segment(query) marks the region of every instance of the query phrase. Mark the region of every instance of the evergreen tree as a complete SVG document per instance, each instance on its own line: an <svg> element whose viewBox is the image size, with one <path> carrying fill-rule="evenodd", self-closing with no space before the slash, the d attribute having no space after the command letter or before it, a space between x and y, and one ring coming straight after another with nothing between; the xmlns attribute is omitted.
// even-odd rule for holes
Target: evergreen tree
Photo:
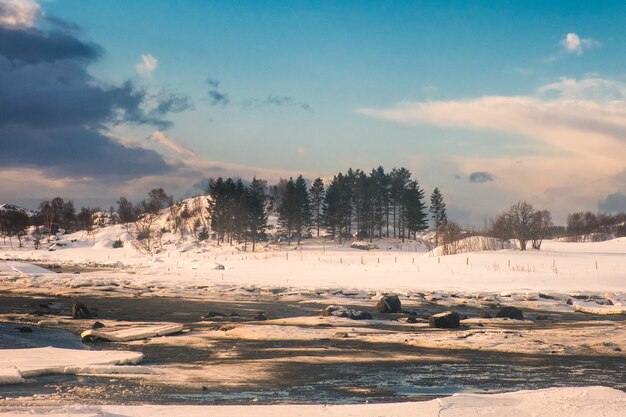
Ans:
<svg viewBox="0 0 626 417"><path fill-rule="evenodd" d="M445 203L443 199L443 195L438 188L435 188L431 194L430 203L430 208L429 210L431 214L435 229L435 245L438 246L439 244L439 234L442 226L444 226L447 222L447 216Z"/></svg>
<svg viewBox="0 0 626 417"><path fill-rule="evenodd" d="M333 178L328 187L324 198L323 213L324 223L333 240L338 238L341 244L344 234L348 233L348 224L350 223L352 202L350 190L351 187L350 182L341 172Z"/></svg>
<svg viewBox="0 0 626 417"><path fill-rule="evenodd" d="M424 193L416 181L410 181L404 191L404 219L406 228L409 233L409 239L412 232L415 239L416 237L416 232L427 229L428 225L426 205L423 201Z"/></svg>
<svg viewBox="0 0 626 417"><path fill-rule="evenodd" d="M62 209L61 222L61 226L66 230L73 230L76 220L76 210L74 204L72 200L69 200L63 204Z"/></svg>
<svg viewBox="0 0 626 417"><path fill-rule="evenodd" d="M246 190L245 195L245 203L248 219L248 234L252 244L252 251L255 252L255 247L257 242L265 237L265 231L268 227L267 223L268 217L266 209L267 201L268 197L266 192L267 186L265 181L254 178L252 182Z"/></svg>
<svg viewBox="0 0 626 417"><path fill-rule="evenodd" d="M297 237L298 244L300 245L302 236L310 228L312 217L311 207L306 183L301 174L295 181L291 177L286 185L279 210L279 223L283 229L287 234L289 245L293 237Z"/></svg>
<svg viewBox="0 0 626 417"><path fill-rule="evenodd" d="M399 237L403 239L404 235L405 189L410 181L411 175L410 171L405 168L398 169L392 169L390 176L390 199L393 212L393 238Z"/></svg>
<svg viewBox="0 0 626 417"><path fill-rule="evenodd" d="M135 221L136 219L135 213L133 209L133 204L124 197L122 195L117 202L118 206L117 211L120 221L120 223L124 224Z"/></svg>
<svg viewBox="0 0 626 417"><path fill-rule="evenodd" d="M310 189L310 198L314 224L316 228L317 233L317 237L319 237L322 218L322 207L324 199L324 184L321 178L314 179L314 181Z"/></svg>

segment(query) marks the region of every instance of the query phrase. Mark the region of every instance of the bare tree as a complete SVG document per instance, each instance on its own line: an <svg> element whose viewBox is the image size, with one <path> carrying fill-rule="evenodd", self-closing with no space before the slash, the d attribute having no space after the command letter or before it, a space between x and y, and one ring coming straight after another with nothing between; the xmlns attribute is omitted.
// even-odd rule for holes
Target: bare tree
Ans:
<svg viewBox="0 0 626 417"><path fill-rule="evenodd" d="M439 232L439 239L441 244L442 250L442 255L452 255L458 253L460 245L460 240L464 237L463 232L460 226L456 222L452 221L448 221L444 224L440 225Z"/></svg>
<svg viewBox="0 0 626 417"><path fill-rule="evenodd" d="M138 252L152 256L160 250L162 246L162 230L158 228L156 223L158 219L158 214L149 212L139 217L132 225L129 229L129 231L133 237L133 245Z"/></svg>
<svg viewBox="0 0 626 417"><path fill-rule="evenodd" d="M544 238L546 237L550 229L553 225L550 211L546 210L536 211L535 213L532 225L532 231L531 235L532 243L532 248L538 250L540 249Z"/></svg>
<svg viewBox="0 0 626 417"><path fill-rule="evenodd" d="M531 204L525 201L521 201L512 205L506 215L508 219L512 236L519 242L520 251L525 251L528 242L531 241L533 249L539 249L544 238L547 234L552 224L550 212L546 210L540 211L536 210Z"/></svg>

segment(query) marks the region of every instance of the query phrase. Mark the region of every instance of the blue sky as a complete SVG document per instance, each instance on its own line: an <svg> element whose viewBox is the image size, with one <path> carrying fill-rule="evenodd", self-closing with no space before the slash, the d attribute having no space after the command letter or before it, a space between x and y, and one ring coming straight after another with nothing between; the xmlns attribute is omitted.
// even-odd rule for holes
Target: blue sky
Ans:
<svg viewBox="0 0 626 417"><path fill-rule="evenodd" d="M86 85L98 84L106 98L124 84L144 93L125 92L124 103L108 102L115 110L88 124L72 124L72 134L99 135L100 146L116 144L114 155L133 149L120 160L138 159L137 169L117 176L80 166L71 171L47 161L31 160L20 154L0 169L0 178L13 185L0 186L0 199L28 204L57 194L80 201L112 204L121 193L137 199L153 185L162 185L180 197L196 191L191 187L203 178L218 175L260 176L271 180L300 173L308 177L327 177L351 167L368 170L380 164L387 168L407 166L428 192L436 186L443 190L454 219L476 225L521 198L550 210L561 223L569 210L626 210L626 166L622 162L626 136L619 131L626 124L624 100L626 3L620 2L520 1L429 2L319 1L81 1L77 0L35 1L0 0L0 24L14 32L62 33L97 50L97 57L71 56L73 66L86 73L79 79ZM2 132L0 123L0 146L12 146L7 139L27 134L34 147L42 133L29 125ZM74 152L56 130L45 137L57 139L58 151ZM111 115L122 108L127 117L113 121ZM19 184L26 171L36 184ZM164 102L167 111L154 112ZM5 130L18 123L8 121Z"/></svg>

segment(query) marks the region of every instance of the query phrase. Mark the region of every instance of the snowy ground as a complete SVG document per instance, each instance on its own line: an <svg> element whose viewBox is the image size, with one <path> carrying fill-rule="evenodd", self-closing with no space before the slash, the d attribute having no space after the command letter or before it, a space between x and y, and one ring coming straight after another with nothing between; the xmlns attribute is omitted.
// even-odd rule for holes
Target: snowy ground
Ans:
<svg viewBox="0 0 626 417"><path fill-rule="evenodd" d="M83 417L134 417L185 416L190 417L216 415L223 417L255 416L285 416L300 417L319 416L390 417L395 416L448 417L508 416L523 417L561 417L565 412L568 417L622 417L626 404L626 396L624 392L602 387L588 387L586 388L560 388L510 394L482 395L465 394L424 402L414 403L328 406L320 405L227 406L197 406L193 407L165 406L70 406L59 408L34 408L5 410L13 416L29 416L33 415Z"/></svg>
<svg viewBox="0 0 626 417"><path fill-rule="evenodd" d="M591 363L595 373L613 367L601 380L583 379L621 388L626 386L626 370L612 364L623 362L626 349L626 282L622 268L626 263L626 238L597 243L545 242L541 251L520 252L508 249L438 256L417 242L374 241L379 249L365 251L317 240L301 247L275 246L253 253L206 243L201 245L169 235L164 240L164 251L152 257L138 254L132 247L123 228L115 225L87 238L77 234L63 237L52 251L0 247L0 294L6 294L9 302L0 313L0 321L42 328L66 329L78 335L94 322L67 319L71 299L87 300L98 309L106 329L128 334L130 326L185 324L185 334L110 344L115 351L132 350L147 353L151 363L116 372L111 364L72 364L39 367L63 374L111 375L154 387L165 384L183 389L241 389L307 372L312 367L332 371L333 366L362 363L385 372L401 363L407 373L412 365L462 370L488 353L517 363L515 372L535 372L538 365L522 365L523 361L571 363L581 373ZM414 410L421 415L530 415L537 410L562 410L566 401L578 405L568 410L599 410L596 414L582 413L569 415L617 415L625 400L623 392L597 388L545 391L482 397L465 395L432 402L353 408L288 407L280 410L295 415L370 415L406 414ZM322 306L333 304L371 311L382 294L392 292L401 296L404 310L417 314L417 323L406 323L407 315L375 316L375 320L358 321L318 316ZM202 409L93 408L64 406L57 410L32 409L36 413L95 415L169 415L203 413ZM431 329L425 321L429 314L453 308L465 316L462 331ZM493 313L502 305L521 307L525 314L525 321L477 318L480 310ZM21 402L36 406L62 400L53 395L41 401L19 397L0 399L0 405L15 406ZM212 309L224 311L237 307L242 317L208 320L201 317ZM0 377L24 378L18 365L0 362ZM45 311L33 315L32 308L49 298ZM253 320L253 312L262 309L270 320ZM124 248L114 249L110 246L117 237L127 242ZM166 360L177 352L188 352L185 360ZM242 413L235 408L219 409L220 414ZM346 387L355 393L372 388Z"/></svg>

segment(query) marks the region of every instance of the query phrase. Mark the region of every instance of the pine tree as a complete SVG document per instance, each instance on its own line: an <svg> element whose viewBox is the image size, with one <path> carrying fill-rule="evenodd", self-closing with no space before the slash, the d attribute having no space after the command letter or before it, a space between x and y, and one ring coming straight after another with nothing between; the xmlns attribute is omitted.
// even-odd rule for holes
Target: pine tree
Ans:
<svg viewBox="0 0 626 417"><path fill-rule="evenodd" d="M406 224L406 228L409 233L409 239L412 232L415 239L416 237L416 232L427 229L427 212L425 203L423 202L424 194L423 190L418 185L417 181L410 181L404 191L404 216Z"/></svg>
<svg viewBox="0 0 626 417"><path fill-rule="evenodd" d="M245 203L247 211L248 221L248 234L252 243L252 251L255 252L255 247L257 242L265 237L265 231L268 227L267 223L268 217L266 209L267 199L268 199L266 191L267 185L265 181L254 178L252 182L246 190L245 195Z"/></svg>
<svg viewBox="0 0 626 417"><path fill-rule="evenodd" d="M322 207L324 199L324 184L321 178L314 179L314 181L310 189L310 198L314 224L315 224L317 233L317 237L319 237L322 217Z"/></svg>
<svg viewBox="0 0 626 417"><path fill-rule="evenodd" d="M438 188L435 188L431 194L430 203L430 211L435 228L435 245L438 246L439 242L439 234L441 229L447 222L447 216L445 204L443 196Z"/></svg>
<svg viewBox="0 0 626 417"><path fill-rule="evenodd" d="M404 191L410 181L411 175L410 171L405 168L401 168L397 169L392 169L390 176L390 199L393 210L393 224L394 222L393 235L394 238L399 237L404 239L404 231L405 193Z"/></svg>
<svg viewBox="0 0 626 417"><path fill-rule="evenodd" d="M287 234L288 244L290 244L296 228L297 206L296 185L291 177L286 183L284 188L282 191L282 198L278 207L278 222L283 232Z"/></svg>
<svg viewBox="0 0 626 417"><path fill-rule="evenodd" d="M351 215L352 200L350 190L351 187L349 179L341 173L334 176L328 187L324 198L323 211L323 215L324 223L333 240L338 238L340 244L344 236L348 231L348 224L350 223Z"/></svg>

